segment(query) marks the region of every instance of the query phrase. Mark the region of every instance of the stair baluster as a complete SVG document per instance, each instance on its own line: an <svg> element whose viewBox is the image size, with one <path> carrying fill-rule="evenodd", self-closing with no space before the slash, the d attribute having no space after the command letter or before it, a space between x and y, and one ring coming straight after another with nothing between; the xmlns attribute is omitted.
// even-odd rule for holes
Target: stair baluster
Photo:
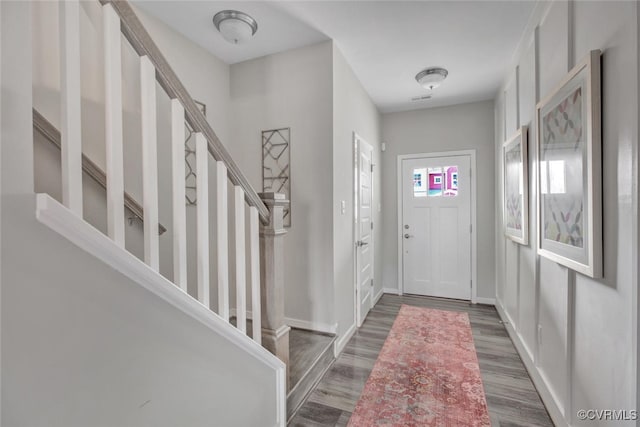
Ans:
<svg viewBox="0 0 640 427"><path fill-rule="evenodd" d="M123 149L123 123L121 45L121 21L111 4L106 4L103 8L103 14L105 69L105 133L106 155L107 199L108 236L121 247L125 247L124 194Z"/></svg>
<svg viewBox="0 0 640 427"><path fill-rule="evenodd" d="M157 229L158 217L158 186L157 153L156 85L155 74L155 68L147 56L141 56L140 61L141 109L142 141L142 158L144 229L144 258L146 263L157 272L159 271L159 237Z"/></svg>
<svg viewBox="0 0 640 427"><path fill-rule="evenodd" d="M60 22L60 36L61 58L60 62L61 92L61 158L62 180L62 196L63 204L81 218L83 214L82 179L81 108L80 32L79 0L60 2L59 18Z"/></svg>
<svg viewBox="0 0 640 427"><path fill-rule="evenodd" d="M217 255L217 275L218 297L218 314L228 322L230 317L229 308L229 267L228 250L229 246L228 241L228 192L227 169L223 161L216 161L216 233Z"/></svg>
<svg viewBox="0 0 640 427"><path fill-rule="evenodd" d="M241 332L246 333L246 323L247 318L246 313L246 264L245 241L245 213L244 192L240 186L234 186L234 208L235 224L234 229L235 257L236 303L236 313L237 327Z"/></svg>
<svg viewBox="0 0 640 427"><path fill-rule="evenodd" d="M187 289L187 234L186 211L185 196L186 178L184 137L185 133L184 109L177 99L171 99L171 133L172 185L173 238L173 259L174 273L173 280L176 285L186 293Z"/></svg>

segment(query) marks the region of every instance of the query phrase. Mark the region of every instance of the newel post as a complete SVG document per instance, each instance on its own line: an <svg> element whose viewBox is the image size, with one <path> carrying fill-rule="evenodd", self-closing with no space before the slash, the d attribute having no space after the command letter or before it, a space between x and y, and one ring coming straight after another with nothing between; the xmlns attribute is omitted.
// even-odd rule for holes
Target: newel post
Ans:
<svg viewBox="0 0 640 427"><path fill-rule="evenodd" d="M289 335L290 327L285 324L284 307L284 238L285 232L283 218L284 208L289 202L283 193L258 193L270 212L270 219L268 224L261 224L260 231L260 253L261 295L262 345L284 362L287 366L287 383L289 379Z"/></svg>

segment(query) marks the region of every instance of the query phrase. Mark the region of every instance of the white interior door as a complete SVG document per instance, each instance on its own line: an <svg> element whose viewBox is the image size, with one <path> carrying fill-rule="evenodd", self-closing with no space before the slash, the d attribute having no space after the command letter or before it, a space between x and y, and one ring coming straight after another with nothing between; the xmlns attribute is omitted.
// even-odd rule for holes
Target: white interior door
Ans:
<svg viewBox="0 0 640 427"><path fill-rule="evenodd" d="M373 254L372 191L372 147L356 135L354 136L356 167L355 181L356 195L355 224L356 278L356 301L357 323L360 327L373 304Z"/></svg>
<svg viewBox="0 0 640 427"><path fill-rule="evenodd" d="M471 300L471 163L469 154L455 156L406 159L402 161L402 260L404 293Z"/></svg>

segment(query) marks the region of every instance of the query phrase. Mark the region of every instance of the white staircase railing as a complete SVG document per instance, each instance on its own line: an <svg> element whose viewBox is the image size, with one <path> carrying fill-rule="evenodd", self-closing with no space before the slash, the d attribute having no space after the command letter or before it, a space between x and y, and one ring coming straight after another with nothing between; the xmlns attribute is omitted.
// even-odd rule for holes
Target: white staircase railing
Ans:
<svg viewBox="0 0 640 427"><path fill-rule="evenodd" d="M121 247L125 248L125 215L123 206L133 206L144 225L144 262L158 273L160 269L158 186L158 149L156 105L156 81L171 100L171 181L173 256L173 283L187 293L187 220L185 198L184 134L186 120L195 131L196 151L197 203L196 210L197 246L197 300L229 323L230 319L230 274L229 239L233 239L234 253L236 328L247 334L247 285L250 289L252 317L252 338L259 343L266 337L264 346L287 363L288 359L288 327L284 326L283 303L274 299L283 299L282 271L272 271L283 266L281 261L282 242L282 198L273 194L264 195L269 202L270 210L251 186L218 138L199 109L126 1L100 0L103 12L105 93L105 130L106 172L102 172L82 154L81 137L81 120L79 0L60 1L61 93L61 144L63 204L82 219L82 172L92 165L96 176L105 181L107 205L107 236ZM122 33L140 57L140 79L142 167L142 209L124 192L122 70ZM209 201L210 176L215 182L215 222L210 222ZM228 182L233 186L231 211L234 218L234 226L229 234L228 201ZM217 270L215 277L210 276L209 253L215 247ZM34 125L54 134L40 115L34 110ZM217 289L218 307L209 308L211 286ZM213 172L209 170L209 155L215 160ZM210 241L209 227L214 230L215 242ZM244 211L248 209L248 222Z"/></svg>

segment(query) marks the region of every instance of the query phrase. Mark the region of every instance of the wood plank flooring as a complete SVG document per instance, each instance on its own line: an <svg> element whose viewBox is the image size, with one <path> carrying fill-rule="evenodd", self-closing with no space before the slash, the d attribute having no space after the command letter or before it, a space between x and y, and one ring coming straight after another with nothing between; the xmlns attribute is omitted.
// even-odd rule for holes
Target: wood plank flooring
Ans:
<svg viewBox="0 0 640 427"><path fill-rule="evenodd" d="M466 311L469 316L492 425L505 427L554 426L537 393L520 358L517 353L493 306L475 305L459 301L413 296L398 296L385 294L369 314L363 325L346 345L345 349L288 425L297 427L346 426L353 410L401 305L405 304L454 311Z"/></svg>

